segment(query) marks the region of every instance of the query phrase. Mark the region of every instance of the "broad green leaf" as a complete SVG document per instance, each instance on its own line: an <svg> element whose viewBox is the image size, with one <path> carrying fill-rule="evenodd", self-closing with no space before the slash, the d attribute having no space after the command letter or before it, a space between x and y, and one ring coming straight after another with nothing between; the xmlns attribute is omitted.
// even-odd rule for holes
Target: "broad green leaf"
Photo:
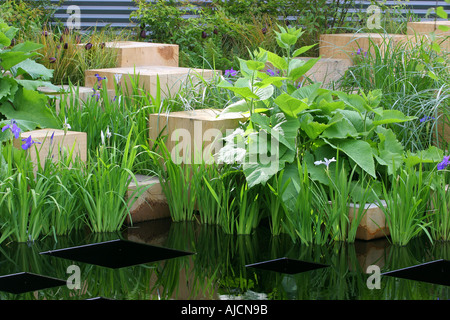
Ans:
<svg viewBox="0 0 450 320"><path fill-rule="evenodd" d="M5 53L1 53L0 56L0 60L1 60L0 64L3 68L5 70L9 70L16 65L28 59L33 56L38 55L38 54L34 52L30 53L16 52L7 52Z"/></svg>
<svg viewBox="0 0 450 320"><path fill-rule="evenodd" d="M396 169L400 168L403 164L403 160L404 148L402 144L398 141L396 136L392 130L380 127L376 129L379 138L377 159L380 164L387 166L388 170L388 174L393 174Z"/></svg>
<svg viewBox="0 0 450 320"><path fill-rule="evenodd" d="M249 111L249 107L245 99L242 99L228 106L224 109L223 109L221 113L223 114L233 112L245 112Z"/></svg>
<svg viewBox="0 0 450 320"><path fill-rule="evenodd" d="M280 70L285 70L289 67L288 66L286 59L283 57L281 57L273 52L267 51L268 57L268 62L269 62L276 68Z"/></svg>
<svg viewBox="0 0 450 320"><path fill-rule="evenodd" d="M294 57L296 57L309 50L318 44L314 44L309 46L304 46L294 51L293 56Z"/></svg>
<svg viewBox="0 0 450 320"><path fill-rule="evenodd" d="M368 106L364 98L357 94L349 94L339 91L335 91L335 93L339 98L342 101L348 106L361 113L365 111L370 111L374 112L374 110Z"/></svg>
<svg viewBox="0 0 450 320"><path fill-rule="evenodd" d="M265 67L265 63L260 61L248 60L247 59L246 64L249 70L255 71L256 70L261 70Z"/></svg>
<svg viewBox="0 0 450 320"><path fill-rule="evenodd" d="M358 132L349 120L345 118L342 118L342 120L325 129L320 136L329 139L345 139L349 137L351 137L355 138L358 136Z"/></svg>
<svg viewBox="0 0 450 320"><path fill-rule="evenodd" d="M287 33L282 33L280 36L280 40L285 44L289 46L294 46L298 39L295 35Z"/></svg>
<svg viewBox="0 0 450 320"><path fill-rule="evenodd" d="M288 76L292 79L290 80L297 81L314 66L320 59L320 57L317 58L314 58L310 59L303 64L304 65L293 67L294 68L289 67L289 72ZM290 62L297 60L301 60L299 59L294 59Z"/></svg>
<svg viewBox="0 0 450 320"><path fill-rule="evenodd" d="M310 139L315 139L327 128L328 128L331 124L320 123L316 121L313 121L313 118L311 114L308 113L303 115L300 118L300 129L301 129L307 134Z"/></svg>
<svg viewBox="0 0 450 320"><path fill-rule="evenodd" d="M244 98L249 99L259 99L259 96L258 96L252 92L250 88L246 87L227 87L225 88Z"/></svg>
<svg viewBox="0 0 450 320"><path fill-rule="evenodd" d="M9 77L4 77L6 78L0 78L0 100L1 102L2 98L9 96L12 87L12 83L11 82L15 80L11 79L11 81Z"/></svg>
<svg viewBox="0 0 450 320"><path fill-rule="evenodd" d="M418 118L414 116L407 116L403 114L400 110L388 109L387 110L383 110L376 115L373 122L373 125L377 126L378 125L392 123L396 123L410 121Z"/></svg>
<svg viewBox="0 0 450 320"><path fill-rule="evenodd" d="M29 41L27 41L17 44L12 48L11 47L11 52L19 52L17 51L24 52L29 52L37 50L42 48L45 46L42 44L40 44Z"/></svg>
<svg viewBox="0 0 450 320"><path fill-rule="evenodd" d="M322 110L325 114L329 114L338 109L343 109L345 106L344 102L342 101L326 102L328 101L322 100L317 104L317 107Z"/></svg>
<svg viewBox="0 0 450 320"><path fill-rule="evenodd" d="M277 124L273 127L272 134L274 134L273 131L274 131L278 132L279 136L278 140L290 149L294 151L296 150L296 140L298 131L300 127L300 122L296 119L292 119L290 120L286 120L282 122Z"/></svg>
<svg viewBox="0 0 450 320"><path fill-rule="evenodd" d="M360 167L370 175L373 177L376 177L375 170L375 166L374 159L372 151L370 144L365 141L352 139L347 139L343 141L331 141L324 139L325 141L333 147L342 151Z"/></svg>
<svg viewBox="0 0 450 320"><path fill-rule="evenodd" d="M26 89L31 90L37 90L37 88L41 87L45 87L50 88L58 92L62 90L62 88L54 85L51 82L38 80L28 80L16 79L17 83L21 85Z"/></svg>
<svg viewBox="0 0 450 320"><path fill-rule="evenodd" d="M436 13L440 18L444 19L448 19L448 15L447 13L442 6L440 6L436 8Z"/></svg>
<svg viewBox="0 0 450 320"><path fill-rule="evenodd" d="M34 60L28 59L21 62L11 68L11 72L17 76L23 75L24 74L28 74L32 79L36 79L49 80L52 78L54 70L50 69L47 69L44 65L37 63Z"/></svg>
<svg viewBox="0 0 450 320"><path fill-rule="evenodd" d="M259 99L260 100L266 100L270 98L271 98L274 92L274 88L272 85L268 85L268 86L261 88L256 87L254 92Z"/></svg>
<svg viewBox="0 0 450 320"><path fill-rule="evenodd" d="M321 83L315 83L310 85L304 86L298 89L291 94L292 97L296 98L301 100L306 98L309 103L313 101L319 94L320 87Z"/></svg>
<svg viewBox="0 0 450 320"><path fill-rule="evenodd" d="M42 128L55 128L59 127L59 123L48 107L46 106L48 98L45 95L38 92L20 88L16 94L14 102L14 108L11 104L7 103L2 104L0 108L0 112L8 118L10 119L23 120L29 120L31 119L35 122Z"/></svg>
<svg viewBox="0 0 450 320"><path fill-rule="evenodd" d="M288 94L284 93L280 95L274 100L274 101L286 115L292 118L296 118L299 113L304 110L309 108L308 104L298 99L294 98Z"/></svg>
<svg viewBox="0 0 450 320"><path fill-rule="evenodd" d="M404 162L406 166L411 167L421 163L437 163L441 161L442 161L444 153L443 150L434 146L432 146L425 150L421 150L416 153L414 153L408 150L404 159Z"/></svg>
<svg viewBox="0 0 450 320"><path fill-rule="evenodd" d="M2 32L0 32L0 45L6 46L4 47L10 46L11 42L11 40Z"/></svg>
<svg viewBox="0 0 450 320"><path fill-rule="evenodd" d="M287 79L289 78L283 77L270 77L270 76L260 81L255 83L255 86L262 88L263 88L271 84L275 84L278 88L279 87L282 85L282 81Z"/></svg>

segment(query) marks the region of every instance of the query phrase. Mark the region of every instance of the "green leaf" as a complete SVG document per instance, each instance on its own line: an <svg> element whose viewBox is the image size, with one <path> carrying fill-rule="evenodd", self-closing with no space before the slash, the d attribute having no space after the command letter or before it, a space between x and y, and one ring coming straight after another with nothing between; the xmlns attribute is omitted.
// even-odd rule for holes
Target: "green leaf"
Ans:
<svg viewBox="0 0 450 320"><path fill-rule="evenodd" d="M44 65L37 63L34 60L28 59L17 64L11 68L11 72L17 76L21 75L26 74L30 75L32 79L38 79L49 80L52 78L54 70L51 69L47 69Z"/></svg>
<svg viewBox="0 0 450 320"><path fill-rule="evenodd" d="M274 100L274 101L286 115L292 118L296 118L299 113L304 110L309 108L308 104L298 99L294 98L288 94L284 93L280 95Z"/></svg>
<svg viewBox="0 0 450 320"><path fill-rule="evenodd" d="M251 99L259 99L259 96L258 96L252 92L250 88L246 87L227 87L225 88L244 98Z"/></svg>
<svg viewBox="0 0 450 320"><path fill-rule="evenodd" d="M377 159L379 163L388 167L388 174L393 174L395 169L400 168L403 163L403 159L404 149L401 143L397 139L393 131L390 129L380 127L376 130L380 141L378 144L378 152Z"/></svg>
<svg viewBox="0 0 450 320"><path fill-rule="evenodd" d="M10 46L11 42L11 41L4 33L0 32L0 45L7 46L5 47Z"/></svg>
<svg viewBox="0 0 450 320"><path fill-rule="evenodd" d="M56 86L50 82L46 81L36 80L28 80L16 79L17 83L21 85L26 89L31 90L37 90L37 88L41 87L45 87L50 88L56 91L57 92L61 91L63 89L60 87Z"/></svg>
<svg viewBox="0 0 450 320"><path fill-rule="evenodd" d="M298 62L293 64L292 67L290 64L289 68L289 72L288 76L292 79L290 80L297 81L314 66L320 59L320 57L317 58L313 58L308 60L309 61L304 62L302 65L298 66ZM300 60L301 61L300 59L295 59L291 60L292 64L292 61Z"/></svg>
<svg viewBox="0 0 450 320"><path fill-rule="evenodd" d="M293 57L296 57L309 50L318 44L314 44L309 46L304 46L300 48L295 51L294 50Z"/></svg>
<svg viewBox="0 0 450 320"><path fill-rule="evenodd" d="M421 150L416 153L414 153L408 150L404 160L405 165L409 167L411 167L421 163L437 163L441 161L442 161L443 155L444 154L443 150L434 146L432 146L425 150Z"/></svg>
<svg viewBox="0 0 450 320"><path fill-rule="evenodd" d="M376 126L379 125L391 123L396 123L410 121L416 119L417 119L417 117L411 116L405 116L401 111L393 109L389 109L387 110L383 110L376 115L372 124Z"/></svg>
<svg viewBox="0 0 450 320"><path fill-rule="evenodd" d="M279 39L285 44L289 46L294 46L298 39L295 35L287 33L282 33Z"/></svg>
<svg viewBox="0 0 450 320"><path fill-rule="evenodd" d="M307 113L300 117L300 129L301 129L307 134L310 139L315 139L327 128L332 124L330 124L320 123L316 121L313 121L313 117L311 114Z"/></svg>
<svg viewBox="0 0 450 320"><path fill-rule="evenodd" d="M221 113L223 114L233 112L241 112L241 113L250 111L249 110L249 107L245 99L242 99L228 106L224 109L223 109Z"/></svg>
<svg viewBox="0 0 450 320"><path fill-rule="evenodd" d="M3 68L5 70L9 70L16 65L28 59L33 56L38 55L38 54L34 52L30 53L16 52L10 52L12 51L8 52L0 53L0 60L1 60L0 64Z"/></svg>
<svg viewBox="0 0 450 320"><path fill-rule="evenodd" d="M327 143L333 147L342 151L360 167L369 174L373 177L376 177L375 170L375 166L374 159L372 151L370 144L365 141L359 140L349 139L342 141L337 141L335 145L328 140L324 139Z"/></svg>
<svg viewBox="0 0 450 320"><path fill-rule="evenodd" d="M315 99L319 94L320 87L321 83L315 83L310 85L304 86L294 91L291 95L293 97L301 100L306 98L308 102L311 102L315 100Z"/></svg>
<svg viewBox="0 0 450 320"><path fill-rule="evenodd" d="M14 108L11 104L7 103L2 104L0 108L0 112L8 118L10 119L23 120L36 122L41 128L55 128L59 127L59 123L56 118L52 113L50 109L46 106L48 98L45 95L38 92L20 88L17 92L14 101L13 100Z"/></svg>
<svg viewBox="0 0 450 320"><path fill-rule="evenodd" d="M358 136L358 132L349 120L345 118L329 127L325 130L322 132L321 137L323 137L329 139L347 139L345 138L351 137L355 138Z"/></svg>
<svg viewBox="0 0 450 320"><path fill-rule="evenodd" d="M11 47L11 52L29 52L38 50L44 47L44 45L42 44L35 43L30 41L27 41L17 44L12 48Z"/></svg>
<svg viewBox="0 0 450 320"><path fill-rule="evenodd" d="M249 70L255 71L256 70L261 70L265 67L265 63L260 61L248 60L247 59L246 64Z"/></svg>
<svg viewBox="0 0 450 320"><path fill-rule="evenodd" d="M364 98L357 94L349 94L339 91L335 91L334 93L338 96L341 101L342 101L348 106L361 113L365 111L370 111L374 112L374 110L368 106Z"/></svg>
<svg viewBox="0 0 450 320"><path fill-rule="evenodd" d="M284 70L288 68L288 65L286 59L283 57L281 57L273 52L267 51L268 56L268 60L267 61L271 63L274 67L280 70Z"/></svg>
<svg viewBox="0 0 450 320"><path fill-rule="evenodd" d="M255 83L255 86L262 88L263 88L271 84L274 84L279 87L282 85L282 82L280 82L289 78L283 77L270 77L270 76L260 81Z"/></svg>
<svg viewBox="0 0 450 320"><path fill-rule="evenodd" d="M442 6L440 6L436 8L436 13L440 18L444 19L448 19L448 15L447 13Z"/></svg>

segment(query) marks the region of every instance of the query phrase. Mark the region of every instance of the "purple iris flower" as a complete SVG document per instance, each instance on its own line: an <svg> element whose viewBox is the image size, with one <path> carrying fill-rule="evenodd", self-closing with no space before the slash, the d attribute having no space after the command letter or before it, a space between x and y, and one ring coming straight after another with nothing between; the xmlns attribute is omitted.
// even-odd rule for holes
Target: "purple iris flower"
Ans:
<svg viewBox="0 0 450 320"><path fill-rule="evenodd" d="M444 156L443 160L437 165L437 169L439 170L443 170L444 169L448 166L450 158L450 156Z"/></svg>
<svg viewBox="0 0 450 320"><path fill-rule="evenodd" d="M432 120L436 119L433 117L425 116L419 120L421 123L422 123L428 120Z"/></svg>
<svg viewBox="0 0 450 320"><path fill-rule="evenodd" d="M96 96L96 97L97 102L100 98L100 91L98 91L93 88L94 93L93 93L92 97Z"/></svg>
<svg viewBox="0 0 450 320"><path fill-rule="evenodd" d="M273 76L274 76L280 72L278 71L276 71L271 69L267 69L266 72L268 75Z"/></svg>
<svg viewBox="0 0 450 320"><path fill-rule="evenodd" d="M237 75L238 71L235 70L234 71L232 67L231 69L225 70L224 76L225 74L226 78L228 76L232 77Z"/></svg>
<svg viewBox="0 0 450 320"><path fill-rule="evenodd" d="M12 119L9 125L7 125L2 128L2 132L3 132L8 129L10 129L16 139L18 139L20 135L21 129L16 125L16 121L13 119Z"/></svg>
<svg viewBox="0 0 450 320"><path fill-rule="evenodd" d="M24 144L22 144L22 149L25 150L29 149L32 145L36 143L36 144L40 144L42 142L35 142L34 139L33 141L31 136L31 135L27 137L29 138L25 138L21 140L24 141Z"/></svg>
<svg viewBox="0 0 450 320"><path fill-rule="evenodd" d="M106 77L102 77L98 74L95 74L96 79L97 77L98 82L102 82L101 81L106 79Z"/></svg>

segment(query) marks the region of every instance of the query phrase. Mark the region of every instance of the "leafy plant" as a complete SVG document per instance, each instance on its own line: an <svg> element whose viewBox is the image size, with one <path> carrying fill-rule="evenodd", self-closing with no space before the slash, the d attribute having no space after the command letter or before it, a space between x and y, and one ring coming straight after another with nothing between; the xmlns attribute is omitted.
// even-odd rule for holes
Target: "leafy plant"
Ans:
<svg viewBox="0 0 450 320"><path fill-rule="evenodd" d="M404 114L397 110L384 109L379 106L381 99L381 91L356 94L350 94L321 88L319 83L297 87L298 79L314 66L319 58L306 61L294 58L300 54L309 50L311 46L303 47L293 51L293 47L303 32L299 29L293 28L285 29L280 27L281 32L277 33L277 42L285 53L283 57L263 49L254 53L252 61L240 59L241 76L232 84L224 80L218 85L235 93L235 100L224 109L222 113L233 112L240 112L249 114L247 129L243 135L245 142L246 157L243 163L243 169L250 187L267 182L271 177L297 158L306 159L312 178L328 184L326 177L313 168L313 161L326 157L330 158L339 151L343 160L358 166L358 170L376 178L376 159L379 165L386 165L378 145L372 139L382 134L377 132L383 125L409 121L416 118ZM271 75L263 71L268 63L278 70ZM263 161L265 153L270 154L271 161Z"/></svg>
<svg viewBox="0 0 450 320"><path fill-rule="evenodd" d="M429 177L423 171L420 165L417 171L415 167L408 167L399 170L399 174L392 177L391 186L390 188L383 184L383 197L386 202L386 207L379 204L386 217L386 224L389 229L390 234L390 238L393 244L404 246L412 239L420 234L425 233L432 242L431 236L427 228L430 224L426 219L426 211L430 196L430 184ZM380 203L379 197L377 202Z"/></svg>
<svg viewBox="0 0 450 320"><path fill-rule="evenodd" d="M11 42L18 30L16 27L10 27L4 23L0 23L0 113L8 119L15 119L18 126L24 129L30 130L40 127L58 127L59 124L51 110L47 106L47 96L35 90L40 86L45 86L55 88L49 81L52 76L52 71L39 64L33 59L39 55L36 51L42 46L29 41L12 46ZM4 141L5 135L2 136Z"/></svg>

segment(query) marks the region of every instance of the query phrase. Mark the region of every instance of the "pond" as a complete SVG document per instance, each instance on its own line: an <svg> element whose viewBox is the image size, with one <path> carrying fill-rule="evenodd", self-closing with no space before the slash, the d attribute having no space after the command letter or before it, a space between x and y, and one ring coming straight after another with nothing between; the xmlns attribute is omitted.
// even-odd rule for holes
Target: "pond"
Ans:
<svg viewBox="0 0 450 320"><path fill-rule="evenodd" d="M404 247L392 246L387 239L367 241L357 241L353 244L338 243L324 247L295 245L287 235L272 236L267 226L262 225L253 234L243 236L227 235L215 226L201 225L195 222L171 222L168 218L136 224L118 233L94 234L87 232L78 232L65 237L48 237L30 244L22 243L4 243L1 247L0 272L0 300L78 300L99 299L122 300L292 300L450 300L448 265L437 264L436 268L419 272L422 276L428 273L436 275L446 284L437 284L384 274L392 271L450 258L450 243L436 243L432 245L425 239L417 238ZM39 275L42 279L61 280L47 287L13 292L6 287L1 287L7 275ZM371 265L378 266L381 274L378 288L369 286L367 268ZM120 244L138 244L138 248L122 247L116 252L94 244ZM78 252L66 248L91 250L84 255L96 259L94 264L83 261ZM148 256L144 248L158 249L149 253L162 260L138 264ZM11 287L19 289L22 284L31 282L18 277ZM79 287L70 287L69 279L78 280ZM265 269L269 260L276 269L269 270ZM105 265L112 259L118 265L110 266ZM277 269L273 262L279 262L282 269ZM77 268L78 273L71 271L70 266ZM132 253L137 253L137 260L133 260ZM129 255L120 255L125 250Z"/></svg>

